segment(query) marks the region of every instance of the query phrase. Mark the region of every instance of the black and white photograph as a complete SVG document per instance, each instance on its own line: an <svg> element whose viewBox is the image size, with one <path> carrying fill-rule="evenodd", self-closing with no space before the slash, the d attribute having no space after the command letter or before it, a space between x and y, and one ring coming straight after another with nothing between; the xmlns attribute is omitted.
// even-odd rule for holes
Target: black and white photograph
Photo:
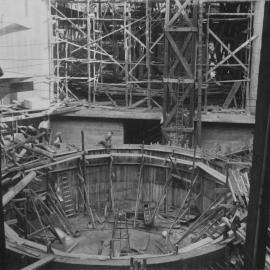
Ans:
<svg viewBox="0 0 270 270"><path fill-rule="evenodd" d="M0 270L270 270L270 0L0 0Z"/></svg>

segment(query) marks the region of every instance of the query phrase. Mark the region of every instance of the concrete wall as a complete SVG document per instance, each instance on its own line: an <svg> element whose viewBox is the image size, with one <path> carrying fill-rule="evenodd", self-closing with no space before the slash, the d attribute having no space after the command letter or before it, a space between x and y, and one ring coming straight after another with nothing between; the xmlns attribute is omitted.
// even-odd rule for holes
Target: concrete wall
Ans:
<svg viewBox="0 0 270 270"><path fill-rule="evenodd" d="M246 96L250 99L248 100L247 101L247 109L249 109L252 114L255 114L256 106L257 95L258 81L261 51L262 33L263 28L264 14L265 0L259 0L254 3L255 6L254 13L253 31L253 35L255 35L258 37L253 41L252 46L251 71L250 74L251 78L250 79L250 93Z"/></svg>
<svg viewBox="0 0 270 270"><path fill-rule="evenodd" d="M41 98L45 100L49 98L49 86L48 82L49 68L48 30L48 8L46 0L0 0L0 29L6 29L12 25L16 30L13 32L0 33L0 64L4 72L4 78L35 77L30 79L34 81L34 92L24 92L18 93L18 99L22 100L26 98Z"/></svg>
<svg viewBox="0 0 270 270"><path fill-rule="evenodd" d="M89 119L82 118L60 117L55 117L51 119L52 136L54 136L56 132L61 131L63 139L65 143L72 144L76 146L81 147L81 130L84 130L85 136L85 148L90 147L97 144L99 141L103 140L108 131L113 131L114 133L112 140L112 144L122 144L124 139L124 128L122 123L116 120Z"/></svg>
<svg viewBox="0 0 270 270"><path fill-rule="evenodd" d="M253 141L253 136L252 132L254 128L253 125L222 123L203 123L202 134L202 147L207 150L216 152L220 151L224 153L228 153L235 150L239 150L242 147L252 145Z"/></svg>

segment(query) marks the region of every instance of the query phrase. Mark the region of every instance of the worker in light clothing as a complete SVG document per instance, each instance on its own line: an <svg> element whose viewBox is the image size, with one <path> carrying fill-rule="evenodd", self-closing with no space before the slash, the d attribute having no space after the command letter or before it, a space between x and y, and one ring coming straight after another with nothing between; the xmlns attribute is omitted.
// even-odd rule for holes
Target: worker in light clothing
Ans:
<svg viewBox="0 0 270 270"><path fill-rule="evenodd" d="M113 132L111 131L109 131L105 137L104 140L101 141L97 144L100 144L106 148L108 151L111 147L112 143L112 138Z"/></svg>
<svg viewBox="0 0 270 270"><path fill-rule="evenodd" d="M53 143L54 146L58 148L62 147L61 146L62 141L63 143L62 136L61 132L57 132L56 135L56 137Z"/></svg>
<svg viewBox="0 0 270 270"><path fill-rule="evenodd" d="M43 141L43 137L47 143L49 141L48 137L49 133L50 125L48 116L46 115L43 119L42 123L41 121L38 127L40 133L41 132L45 132L44 136L40 139Z"/></svg>

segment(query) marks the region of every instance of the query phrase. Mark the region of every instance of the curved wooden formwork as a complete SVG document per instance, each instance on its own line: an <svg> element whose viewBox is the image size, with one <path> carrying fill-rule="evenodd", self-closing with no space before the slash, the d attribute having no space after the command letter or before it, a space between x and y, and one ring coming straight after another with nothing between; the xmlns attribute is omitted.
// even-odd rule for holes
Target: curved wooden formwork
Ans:
<svg viewBox="0 0 270 270"><path fill-rule="evenodd" d="M75 188L75 177L81 170L82 176L86 179L85 183L90 207L94 214L92 219L96 219L95 212L105 207L104 201L112 201L112 211L119 208L124 198L132 202L136 216L136 212L144 202L150 201L154 202L154 208L151 212L155 217L161 213L166 215L169 207L184 208L185 199L189 197L190 192L188 188L192 186L193 181L197 178L198 184L194 193L197 197L195 205L203 214L213 206L219 196L215 193L215 189L225 184L226 176L205 164L201 154L185 149L156 145L145 146L139 145L120 145L108 150L101 147L94 147L83 152L58 153L54 156L54 160L48 163L27 168L26 172L35 171L39 172L44 169L48 170L53 179L64 173L70 181L70 187ZM179 245L179 249L161 254L134 254L118 257L62 251L22 238L9 225L5 223L6 244L10 254L29 258L28 262L37 261L50 264L50 269L101 269L115 268L120 269L130 269L131 259L142 264L145 258L148 269L204 269L208 266L224 260L226 245L222 242L223 236L219 237L215 240L210 237L200 237L193 243L183 246ZM96 187L107 187L104 193ZM72 192L73 200L76 201L76 192ZM90 191L94 189L98 190L95 195ZM141 191L139 188L141 180ZM136 217L134 224L136 228Z"/></svg>

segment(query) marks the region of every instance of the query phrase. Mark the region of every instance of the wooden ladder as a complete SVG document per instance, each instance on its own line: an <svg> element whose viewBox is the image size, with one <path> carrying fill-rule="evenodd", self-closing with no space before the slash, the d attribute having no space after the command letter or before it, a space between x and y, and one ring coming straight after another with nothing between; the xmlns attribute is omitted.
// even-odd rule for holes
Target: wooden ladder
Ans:
<svg viewBox="0 0 270 270"><path fill-rule="evenodd" d="M113 253L115 253L116 244L119 249L120 253L120 255L127 255L127 254L130 250L129 232L128 229L126 214L125 212L117 212L115 215L114 225L113 228L112 233L113 249Z"/></svg>
<svg viewBox="0 0 270 270"><path fill-rule="evenodd" d="M62 174L64 175L61 175L61 188L63 196L63 208L65 213L67 217L70 217L75 215L75 211L72 197L70 184L66 174Z"/></svg>
<svg viewBox="0 0 270 270"><path fill-rule="evenodd" d="M180 144L181 142L182 131L184 127L184 122L183 118L184 116L184 112L183 95L183 89L184 85L183 84L179 82L178 84L178 88L176 94L177 107L176 116L176 136L175 140L176 144Z"/></svg>

